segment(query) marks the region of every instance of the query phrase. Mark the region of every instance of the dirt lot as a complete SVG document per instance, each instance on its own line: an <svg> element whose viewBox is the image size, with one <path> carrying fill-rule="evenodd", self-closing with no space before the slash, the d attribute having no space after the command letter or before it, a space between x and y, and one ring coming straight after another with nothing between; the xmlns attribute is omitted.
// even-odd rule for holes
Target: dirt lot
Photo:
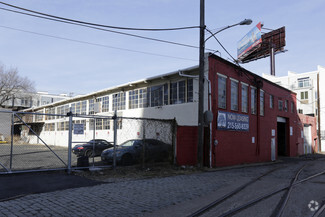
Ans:
<svg viewBox="0 0 325 217"><path fill-rule="evenodd" d="M207 170L205 169L199 169L195 167L184 167L186 166L181 167L172 165L166 161L162 163L157 163L147 164L144 168L140 165L126 166L120 166L115 169L111 168L95 169L90 168L90 171L78 170L74 170L73 174L93 180L97 181L110 182L114 182L131 180L151 178L158 177L166 177L176 175L184 175L186 174L199 173Z"/></svg>

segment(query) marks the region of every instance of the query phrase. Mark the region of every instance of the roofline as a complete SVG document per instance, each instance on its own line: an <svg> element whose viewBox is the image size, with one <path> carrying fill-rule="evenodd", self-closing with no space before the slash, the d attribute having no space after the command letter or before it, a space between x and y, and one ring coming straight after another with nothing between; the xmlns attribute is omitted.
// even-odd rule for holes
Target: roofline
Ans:
<svg viewBox="0 0 325 217"><path fill-rule="evenodd" d="M189 67L175 71L150 77L143 79L126 83L108 88L86 94L73 97L49 104L37 107L34 107L23 110L24 111L32 111L45 108L48 107L53 107L71 102L73 102L77 100L83 100L87 99L92 96L94 97L99 96L105 95L105 93L115 90L122 89L119 91L123 91L124 88L138 84L145 83L166 77L169 77L174 75L178 75L180 71L192 71L199 68L198 64L195 66Z"/></svg>
<svg viewBox="0 0 325 217"><path fill-rule="evenodd" d="M236 67L238 69L243 70L248 73L252 76L260 79L264 81L262 82L266 82L272 85L274 85L291 93L295 95L296 95L296 93L288 89L277 84L262 77L240 66L226 60L212 53L208 53L208 56L211 57L212 57L219 60L220 61L221 61L226 64L231 65L234 67Z"/></svg>

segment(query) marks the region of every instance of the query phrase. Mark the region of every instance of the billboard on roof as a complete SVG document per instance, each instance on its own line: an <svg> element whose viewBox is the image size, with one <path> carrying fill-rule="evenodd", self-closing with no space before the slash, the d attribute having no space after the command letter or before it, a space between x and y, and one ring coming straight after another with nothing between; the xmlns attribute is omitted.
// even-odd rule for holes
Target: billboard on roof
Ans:
<svg viewBox="0 0 325 217"><path fill-rule="evenodd" d="M285 35L285 27L281 27L281 28L274 30L271 31L262 35L262 42L257 48L252 50L252 51L247 53L244 55L242 55L240 59L238 59L240 63L245 63L270 56L271 48L273 48L275 54L279 53L280 52L285 52L284 48L286 44Z"/></svg>
<svg viewBox="0 0 325 217"><path fill-rule="evenodd" d="M239 60L243 58L248 55L259 47L262 42L261 31L261 22L259 22L256 26L241 39L237 44L237 57Z"/></svg>

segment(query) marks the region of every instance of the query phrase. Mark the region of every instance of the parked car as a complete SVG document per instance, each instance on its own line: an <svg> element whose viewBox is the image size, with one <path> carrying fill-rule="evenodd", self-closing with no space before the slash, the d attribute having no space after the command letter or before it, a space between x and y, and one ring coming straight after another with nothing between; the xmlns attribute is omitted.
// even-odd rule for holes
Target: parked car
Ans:
<svg viewBox="0 0 325 217"><path fill-rule="evenodd" d="M108 148L113 147L113 144L103 139L93 139L95 140L91 140L84 144L77 145L73 147L72 152L78 156L78 157L82 156L93 157L100 156L103 150L104 150ZM94 145L95 147L92 146Z"/></svg>
<svg viewBox="0 0 325 217"><path fill-rule="evenodd" d="M135 163L140 162L143 156L143 150L145 150L145 160L148 161L152 160L155 161L160 161L167 160L169 156L171 149L171 145L165 143L161 141L154 139L144 139L146 140L138 139L129 140L117 146L116 147L116 160L117 164L126 165L130 165ZM108 163L113 163L114 148L110 148L103 151L101 155L101 160Z"/></svg>

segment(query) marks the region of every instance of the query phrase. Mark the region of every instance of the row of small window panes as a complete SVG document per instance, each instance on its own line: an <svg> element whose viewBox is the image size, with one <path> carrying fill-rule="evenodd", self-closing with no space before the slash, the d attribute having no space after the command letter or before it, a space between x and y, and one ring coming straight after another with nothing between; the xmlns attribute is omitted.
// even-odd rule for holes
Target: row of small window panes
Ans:
<svg viewBox="0 0 325 217"><path fill-rule="evenodd" d="M189 102L193 102L193 79L186 79L188 80L183 80L170 83L170 94L168 91L168 84L159 85L147 88L147 99L148 107L162 106L164 105L173 104L177 104Z"/></svg>
<svg viewBox="0 0 325 217"><path fill-rule="evenodd" d="M129 91L129 109L151 107L166 105L168 105L168 84L165 84L136 90ZM179 81L170 83L170 99L169 104L176 104L188 102L193 102L193 79L188 79L186 80ZM125 110L125 105L126 95L123 91L119 93L113 94L113 99L112 110ZM87 101L85 100L81 102L71 103L71 109L72 113L83 114L85 115L87 112ZM109 112L109 96L105 96L97 99L96 98L96 102L101 102L101 112ZM57 114L64 115L69 112L69 105L65 105L57 107ZM95 114L95 100L90 98L88 106L88 114ZM46 109L46 113L55 114L55 108ZM54 116L48 116L47 120L54 119Z"/></svg>
<svg viewBox="0 0 325 217"><path fill-rule="evenodd" d="M112 109L113 111L118 110L125 110L125 104L126 96L125 92L121 92L119 93L113 94L113 100Z"/></svg>
<svg viewBox="0 0 325 217"><path fill-rule="evenodd" d="M226 109L227 105L227 77L225 76L219 75L218 78L218 108L225 109ZM231 86L230 90L231 92L230 96L231 100L230 101L231 105L230 106L231 110L235 111L239 111L239 89L238 87L239 83L237 80L231 79ZM241 112L246 113L248 113L248 85L243 83L241 83ZM257 112L257 90L255 87L251 87L251 114L256 114ZM260 89L260 115L263 116L264 114L264 91Z"/></svg>
<svg viewBox="0 0 325 217"><path fill-rule="evenodd" d="M55 123L46 123L44 126L44 131L55 131Z"/></svg>
<svg viewBox="0 0 325 217"><path fill-rule="evenodd" d="M43 121L44 115L33 115L35 116L35 120L36 122L41 121ZM37 113L42 113L42 111L40 110L38 111L35 112Z"/></svg>
<svg viewBox="0 0 325 217"><path fill-rule="evenodd" d="M284 106L283 104L283 100L278 100L278 109L279 111L283 111L287 112L288 110L289 101L288 100L284 100ZM290 111L293 113L295 108L294 107L294 103L292 102L290 102L291 106L289 107L291 107Z"/></svg>
<svg viewBox="0 0 325 217"><path fill-rule="evenodd" d="M143 108L147 107L147 88L142 88L144 89L133 90L129 91L129 109Z"/></svg>
<svg viewBox="0 0 325 217"><path fill-rule="evenodd" d="M45 116L45 120L51 120L55 119L54 113L55 115L56 113L55 112L55 108L54 107L52 108L46 108L45 111L46 114L54 114L52 115L47 115Z"/></svg>
<svg viewBox="0 0 325 217"><path fill-rule="evenodd" d="M69 121L66 121L62 122L57 122L57 131L68 131L69 129Z"/></svg>
<svg viewBox="0 0 325 217"><path fill-rule="evenodd" d="M96 130L107 130L111 129L111 121L113 120L109 119L90 119L89 122L89 130L93 130L94 128L94 124L96 120ZM122 119L118 119L117 122L117 129L122 129Z"/></svg>

